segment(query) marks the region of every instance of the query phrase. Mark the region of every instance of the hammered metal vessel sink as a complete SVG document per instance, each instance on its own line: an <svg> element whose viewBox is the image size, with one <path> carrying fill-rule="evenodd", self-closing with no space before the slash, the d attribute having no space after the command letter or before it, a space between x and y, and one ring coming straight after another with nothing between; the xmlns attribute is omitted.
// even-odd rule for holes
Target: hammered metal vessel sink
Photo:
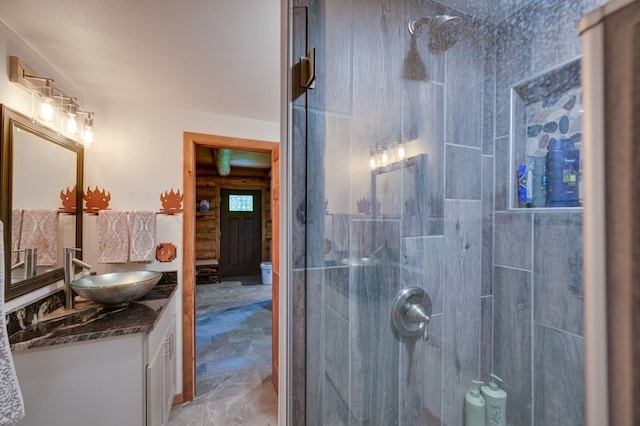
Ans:
<svg viewBox="0 0 640 426"><path fill-rule="evenodd" d="M161 272L142 270L137 271L115 272L91 276L87 276L71 282L71 288L78 294L91 301L102 304L122 306L127 305L148 293L158 282L162 276Z"/></svg>

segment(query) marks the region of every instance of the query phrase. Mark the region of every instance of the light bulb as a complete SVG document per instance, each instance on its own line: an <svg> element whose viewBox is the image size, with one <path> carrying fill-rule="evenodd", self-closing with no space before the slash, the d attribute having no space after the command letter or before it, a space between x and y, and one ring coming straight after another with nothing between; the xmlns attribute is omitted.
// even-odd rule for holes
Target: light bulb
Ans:
<svg viewBox="0 0 640 426"><path fill-rule="evenodd" d="M88 113L86 117L84 118L82 127L80 133L80 138L81 144L85 146L85 147L89 147L93 142L93 122L92 113Z"/></svg>
<svg viewBox="0 0 640 426"><path fill-rule="evenodd" d="M375 169L376 167L376 163L375 156L373 155L371 155L369 161L369 166L371 170Z"/></svg>
<svg viewBox="0 0 640 426"><path fill-rule="evenodd" d="M66 124L66 133L70 135L74 135L78 132L78 127L76 118L75 114L71 113L69 113L67 117Z"/></svg>
<svg viewBox="0 0 640 426"><path fill-rule="evenodd" d="M386 148L382 153L381 162L383 166L385 166L389 163L389 159L388 154Z"/></svg>
<svg viewBox="0 0 640 426"><path fill-rule="evenodd" d="M54 117L54 111L55 109L52 102L52 98L44 98L40 106L40 117L43 121L48 122L52 122Z"/></svg>
<svg viewBox="0 0 640 426"><path fill-rule="evenodd" d="M91 127L88 127L83 130L81 138L82 142L82 144L86 146L90 146L93 142L93 131Z"/></svg>
<svg viewBox="0 0 640 426"><path fill-rule="evenodd" d="M405 149L403 144L399 144L397 150L397 158L401 160L405 158Z"/></svg>

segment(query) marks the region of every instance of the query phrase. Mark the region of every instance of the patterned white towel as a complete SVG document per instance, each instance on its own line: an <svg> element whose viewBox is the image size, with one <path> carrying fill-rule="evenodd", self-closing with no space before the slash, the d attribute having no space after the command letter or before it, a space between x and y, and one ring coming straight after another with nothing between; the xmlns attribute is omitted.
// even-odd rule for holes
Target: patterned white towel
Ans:
<svg viewBox="0 0 640 426"><path fill-rule="evenodd" d="M130 247L129 252L129 259L133 262L149 262L154 261L156 241L156 213L152 211L131 211L129 215Z"/></svg>
<svg viewBox="0 0 640 426"><path fill-rule="evenodd" d="M129 244L127 213L126 211L107 210L100 210L97 218L98 250L97 263L126 263L128 258Z"/></svg>
<svg viewBox="0 0 640 426"><path fill-rule="evenodd" d="M23 398L17 377L7 334L6 319L4 309L4 262L0 262L0 425L15 425L25 414ZM0 259L4 259L3 230L3 225L0 221Z"/></svg>
<svg viewBox="0 0 640 426"><path fill-rule="evenodd" d="M11 244L10 248L11 252L11 265L14 265L22 259L19 252L16 252L19 248L21 229L22 223L22 209L13 209L12 211L11 226L10 230L11 234Z"/></svg>
<svg viewBox="0 0 640 426"><path fill-rule="evenodd" d="M42 209L24 209L22 216L22 224L19 245L20 249L33 248L37 249L37 266L55 266L58 262L58 210Z"/></svg>

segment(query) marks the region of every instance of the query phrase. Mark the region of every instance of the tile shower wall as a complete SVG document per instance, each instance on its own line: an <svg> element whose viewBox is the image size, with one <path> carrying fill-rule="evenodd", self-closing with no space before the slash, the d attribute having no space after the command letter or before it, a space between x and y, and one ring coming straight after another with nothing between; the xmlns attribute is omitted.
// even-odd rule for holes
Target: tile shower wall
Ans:
<svg viewBox="0 0 640 426"><path fill-rule="evenodd" d="M576 211L514 211L508 209L510 174L510 87L580 55L577 21L595 0L498 2L488 10L467 9L467 1L311 0L308 18L303 8L294 8L294 19L309 20L309 46L317 47L317 88L294 102L294 260L296 287L306 286L304 306L306 318L306 345L296 355L306 357L306 424L462 425L464 394L473 378L487 379L491 370L504 378L509 397L510 425L583 424L583 346L581 268L581 213ZM390 330L388 309L397 290L410 284L425 288L431 296L434 308L429 341L402 341ZM408 156L427 155L423 186L414 184L415 176L408 170L386 180L382 194L371 194L372 176L368 162L371 145L396 139L401 133L409 136ZM464 17L465 29L460 41L443 55L428 52L426 36L413 40L405 30L408 19L445 13ZM412 192L417 201L428 200L429 212L416 220L402 191ZM374 217L375 205L363 210L358 204L378 198L386 217ZM378 259L374 266L348 265L348 261L366 256ZM306 33L293 38L302 54Z"/></svg>
<svg viewBox="0 0 640 426"><path fill-rule="evenodd" d="M510 425L542 425L555 424L584 425L584 344L582 274L582 212L569 210L551 211L508 210L508 198L511 173L509 157L510 88L541 73L549 71L579 57L582 49L577 29L579 17L602 2L577 0L561 1L536 0L508 13L497 23L491 43L495 44L494 62L484 71L494 70L495 108L492 112L485 111L485 119L495 118L494 134L487 132L494 147L495 183L493 302L493 370L505 380L504 385L509 394L508 417Z"/></svg>

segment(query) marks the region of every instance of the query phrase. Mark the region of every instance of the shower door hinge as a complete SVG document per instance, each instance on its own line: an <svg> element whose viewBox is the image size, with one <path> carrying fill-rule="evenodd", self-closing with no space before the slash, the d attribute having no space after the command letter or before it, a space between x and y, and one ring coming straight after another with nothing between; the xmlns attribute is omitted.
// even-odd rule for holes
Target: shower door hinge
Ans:
<svg viewBox="0 0 640 426"><path fill-rule="evenodd" d="M308 52L306 57L304 56L300 58L300 83L303 88L308 89L315 89L315 46Z"/></svg>

